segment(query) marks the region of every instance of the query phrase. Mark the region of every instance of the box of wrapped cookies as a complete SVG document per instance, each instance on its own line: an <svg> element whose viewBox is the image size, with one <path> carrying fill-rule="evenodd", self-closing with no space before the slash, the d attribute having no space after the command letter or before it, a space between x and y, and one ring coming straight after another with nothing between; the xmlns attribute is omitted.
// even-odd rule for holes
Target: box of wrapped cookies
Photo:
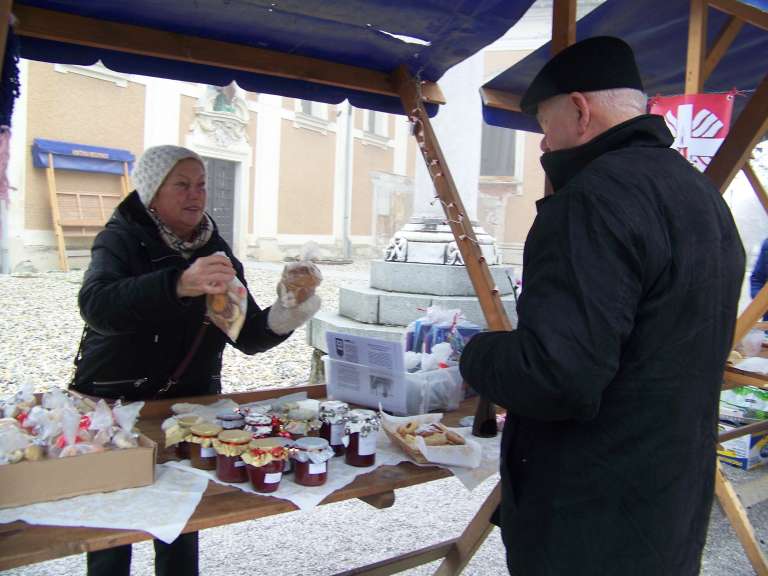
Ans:
<svg viewBox="0 0 768 576"><path fill-rule="evenodd" d="M31 390L22 390L10 398L0 399L0 507L10 507L100 492L105 492L153 484L155 477L156 443L136 431L135 426L142 403L107 405L103 400L96 403L61 390L57 389L42 395L31 394Z"/></svg>

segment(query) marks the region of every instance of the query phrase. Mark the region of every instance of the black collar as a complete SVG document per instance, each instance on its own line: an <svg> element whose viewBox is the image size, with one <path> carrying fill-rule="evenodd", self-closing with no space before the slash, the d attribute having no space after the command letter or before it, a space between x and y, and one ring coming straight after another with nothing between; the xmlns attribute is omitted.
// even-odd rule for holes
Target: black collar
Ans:
<svg viewBox="0 0 768 576"><path fill-rule="evenodd" d="M661 147L668 148L674 140L662 116L646 114L638 116L613 127L581 146L545 153L541 157L541 163L552 184L555 192L566 185L570 180L581 172L590 162L607 153L618 149L636 146L643 147Z"/></svg>

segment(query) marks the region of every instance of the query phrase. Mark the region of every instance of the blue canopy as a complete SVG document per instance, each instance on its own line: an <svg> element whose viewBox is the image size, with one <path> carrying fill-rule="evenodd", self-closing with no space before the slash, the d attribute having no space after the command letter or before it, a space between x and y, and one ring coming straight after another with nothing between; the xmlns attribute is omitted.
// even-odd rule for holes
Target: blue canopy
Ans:
<svg viewBox="0 0 768 576"><path fill-rule="evenodd" d="M45 168L49 166L49 154L54 155L54 168L59 169L116 174L124 175L124 163L128 163L128 171L131 171L135 155L126 150L92 146L73 143L41 139L34 139L32 149L33 165L38 168Z"/></svg>
<svg viewBox="0 0 768 576"><path fill-rule="evenodd" d="M53 10L95 19L132 25L307 57L389 73L404 64L422 80L437 81L448 69L502 36L527 10L534 0L247 0L101 0L95 3L76 0L18 0L15 5ZM403 113L399 100L394 97L294 79L240 71L234 69L172 60L88 46L88 38L83 38L83 44L59 42L25 35L21 32L21 55L26 58L51 62L90 65L100 60L110 69L121 72L154 76L222 86L234 80L244 89L337 104L347 98L354 106L394 113Z"/></svg>
<svg viewBox="0 0 768 576"><path fill-rule="evenodd" d="M680 94L684 92L690 6L689 2L678 0L648 0L641 2L630 0L609 0L577 22L577 40L602 35L618 36L630 44L634 50L646 92L649 96ZM734 88L745 93L754 90L768 71L768 31L746 23L704 85L704 92L726 92ZM482 87L521 96L537 73L550 57L551 49L548 43L488 82ZM489 124L517 129L541 132L536 120L521 113L484 106L484 119ZM708 38L710 46L730 16L711 8L708 13ZM768 0L742 0L746 4L768 13ZM743 106L746 98L737 96L734 112L734 119Z"/></svg>

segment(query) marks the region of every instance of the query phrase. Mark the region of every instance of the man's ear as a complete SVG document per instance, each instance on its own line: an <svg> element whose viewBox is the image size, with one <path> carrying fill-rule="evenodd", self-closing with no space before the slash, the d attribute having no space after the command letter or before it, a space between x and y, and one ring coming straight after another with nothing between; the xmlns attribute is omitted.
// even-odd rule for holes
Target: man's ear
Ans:
<svg viewBox="0 0 768 576"><path fill-rule="evenodd" d="M583 93L577 92L573 92L568 95L578 114L577 123L577 132L580 137L586 134L592 119L591 111L589 103Z"/></svg>

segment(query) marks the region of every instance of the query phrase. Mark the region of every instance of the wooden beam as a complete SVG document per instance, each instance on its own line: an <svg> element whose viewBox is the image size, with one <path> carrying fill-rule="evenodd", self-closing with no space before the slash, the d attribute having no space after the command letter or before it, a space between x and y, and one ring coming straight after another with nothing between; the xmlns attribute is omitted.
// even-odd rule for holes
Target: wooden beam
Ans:
<svg viewBox="0 0 768 576"><path fill-rule="evenodd" d="M0 76L2 73L4 62L8 29L11 20L12 0L0 0Z"/></svg>
<svg viewBox="0 0 768 576"><path fill-rule="evenodd" d="M744 108L708 166L705 173L723 194L735 175L743 166L757 143L768 129L768 74L761 82Z"/></svg>
<svg viewBox="0 0 768 576"><path fill-rule="evenodd" d="M458 576L494 527L489 520L501 501L501 484L497 483L492 492L484 502L478 512L467 527L461 537L457 539L454 545L434 574L434 576Z"/></svg>
<svg viewBox="0 0 768 576"><path fill-rule="evenodd" d="M480 91L481 96L484 105L495 108L515 112L521 112L520 103L522 97L499 90L486 88L481 88Z"/></svg>
<svg viewBox="0 0 768 576"><path fill-rule="evenodd" d="M447 222L453 234L487 322L488 328L492 330L511 330L512 326L507 316L493 278L478 244L471 222L452 177L451 171L443 154L420 95L418 85L405 66L401 66L393 75L393 82L398 88L404 109L414 124L416 131L415 135L439 198L443 206Z"/></svg>
<svg viewBox="0 0 768 576"><path fill-rule="evenodd" d="M738 0L707 0L710 6L728 14L735 16L746 22L764 30L768 30L768 14L762 10Z"/></svg>
<svg viewBox="0 0 768 576"><path fill-rule="evenodd" d="M768 389L768 376L757 373L746 372L730 366L726 366L724 374L724 384L722 389L725 390L741 386L753 386Z"/></svg>
<svg viewBox="0 0 768 576"><path fill-rule="evenodd" d="M702 91L703 84L703 66L706 54L707 36L707 5L705 0L690 0L690 7L687 54L685 89L685 94L696 94Z"/></svg>
<svg viewBox="0 0 768 576"><path fill-rule="evenodd" d="M20 5L15 9L19 22L16 33L24 36L191 63L222 67L247 72L300 80L394 97L400 97L390 81L390 75L384 72L239 44L224 42L110 21L84 17L66 13ZM428 103L444 104L445 100L438 86L432 82L423 82L420 91Z"/></svg>
<svg viewBox="0 0 768 576"><path fill-rule="evenodd" d="M764 420L762 421L756 422L742 426L723 432L718 435L718 443L722 443L731 439L743 436L749 434L757 434L768 430L768 420Z"/></svg>
<svg viewBox="0 0 768 576"><path fill-rule="evenodd" d="M553 5L552 39L551 42L551 53L553 56L576 41L576 0L554 0Z"/></svg>
<svg viewBox="0 0 768 576"><path fill-rule="evenodd" d="M46 177L51 207L51 212L54 230L57 240L59 262L61 270L65 272L69 271L66 255L66 246L61 223L61 218L57 193L56 188L54 160L53 154L48 153L48 165L46 169Z"/></svg>
<svg viewBox="0 0 768 576"><path fill-rule="evenodd" d="M702 76L702 84L707 80L743 26L744 21L734 16L730 18L721 30L717 38L708 53L704 64Z"/></svg>
<svg viewBox="0 0 768 576"><path fill-rule="evenodd" d="M748 160L743 166L743 170L757 197L768 215L768 193Z"/></svg>
<svg viewBox="0 0 768 576"><path fill-rule="evenodd" d="M718 463L715 486L716 494L724 511L735 531L746 553L749 560L758 576L768 576L768 562L758 542L753 528L750 522L746 511L740 501L732 485L723 474Z"/></svg>
<svg viewBox="0 0 768 576"><path fill-rule="evenodd" d="M441 543L365 566L348 570L336 574L333 576L389 576L445 557L447 553L454 544L455 540L451 540Z"/></svg>
<svg viewBox="0 0 768 576"><path fill-rule="evenodd" d="M768 310L768 283L766 283L738 318L736 324L733 342L734 347L739 343Z"/></svg>

